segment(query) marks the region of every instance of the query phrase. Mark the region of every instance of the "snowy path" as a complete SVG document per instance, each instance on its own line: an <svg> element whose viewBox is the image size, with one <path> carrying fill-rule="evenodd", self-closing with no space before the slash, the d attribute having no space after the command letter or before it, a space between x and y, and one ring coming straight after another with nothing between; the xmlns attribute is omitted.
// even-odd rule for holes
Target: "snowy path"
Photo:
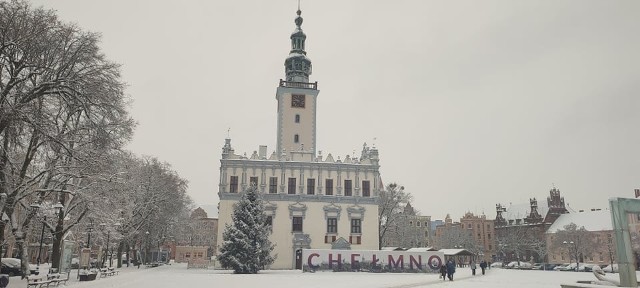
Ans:
<svg viewBox="0 0 640 288"><path fill-rule="evenodd" d="M471 276L471 270L464 268L458 268L454 282L440 280L436 274L401 274L389 273L385 274L371 273L344 272L336 273L331 272L303 273L296 271L264 271L256 275L234 275L228 271L187 269L183 263L153 268L122 268L120 275L104 278L88 282L77 282L75 271L71 275L71 279L66 286L76 288L138 288L142 287L161 288L230 287L236 288L259 287L297 288L303 287L320 288L399 288L432 287L468 288L486 287L499 288L514 287L559 288L561 283L574 283L578 280L591 280L595 279L591 273L581 272L533 271L489 269L486 276L479 275ZM9 288L26 288L26 281L13 276L10 281Z"/></svg>

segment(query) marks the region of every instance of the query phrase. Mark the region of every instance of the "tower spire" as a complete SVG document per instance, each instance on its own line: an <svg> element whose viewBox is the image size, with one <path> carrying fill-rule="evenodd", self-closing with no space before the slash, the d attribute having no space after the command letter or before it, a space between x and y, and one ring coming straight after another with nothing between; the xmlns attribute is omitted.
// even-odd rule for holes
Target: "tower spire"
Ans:
<svg viewBox="0 0 640 288"><path fill-rule="evenodd" d="M303 18L301 16L300 4L298 1L298 9L296 12L297 16L294 21L296 28L290 37L291 41L291 49L289 55L285 61L285 67L286 79L287 81L309 83L309 76L312 72L311 60L306 55L305 47L306 35L302 30L301 26L303 22Z"/></svg>

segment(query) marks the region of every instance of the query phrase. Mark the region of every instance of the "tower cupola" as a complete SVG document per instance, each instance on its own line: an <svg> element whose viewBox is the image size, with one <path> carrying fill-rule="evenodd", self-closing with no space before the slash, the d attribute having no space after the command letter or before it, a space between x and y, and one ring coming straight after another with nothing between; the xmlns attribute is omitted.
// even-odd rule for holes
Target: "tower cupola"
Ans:
<svg viewBox="0 0 640 288"><path fill-rule="evenodd" d="M303 21L300 8L297 11L297 16L295 19L296 28L290 37L291 41L291 49L289 55L285 61L285 66L286 80L288 81L309 83L309 76L312 72L311 60L306 55L305 46L306 36L301 27Z"/></svg>

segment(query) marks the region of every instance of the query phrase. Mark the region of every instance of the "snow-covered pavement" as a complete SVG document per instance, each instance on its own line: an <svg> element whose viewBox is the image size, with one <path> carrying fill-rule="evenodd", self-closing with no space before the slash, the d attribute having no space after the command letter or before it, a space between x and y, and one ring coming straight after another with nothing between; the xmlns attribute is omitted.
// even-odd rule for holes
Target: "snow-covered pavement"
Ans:
<svg viewBox="0 0 640 288"><path fill-rule="evenodd" d="M471 271L467 268L458 268L453 282L440 280L436 274L373 273L343 272L329 272L303 273L299 271L263 271L255 275L234 275L230 271L187 269L185 264L175 264L152 268L122 267L119 275L108 277L86 282L78 282L76 269L72 272L71 279L66 286L77 288L138 288L142 287L161 288L230 287L236 288L249 287L267 287L290 288L311 287L324 288L328 287L337 288L399 288L422 287L489 287L493 288L516 287L533 288L560 287L560 283L574 283L578 280L595 280L592 273L579 272L537 271L493 269L487 271L487 275L481 275L471 276ZM18 277L11 277L8 288L22 288L27 287L26 280L22 280ZM616 273L608 277L618 277Z"/></svg>

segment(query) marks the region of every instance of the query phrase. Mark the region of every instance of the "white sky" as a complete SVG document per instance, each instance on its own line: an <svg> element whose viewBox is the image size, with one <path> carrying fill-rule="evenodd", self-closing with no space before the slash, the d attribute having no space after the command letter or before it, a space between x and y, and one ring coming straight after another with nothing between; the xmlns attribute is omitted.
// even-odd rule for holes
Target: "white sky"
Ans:
<svg viewBox="0 0 640 288"><path fill-rule="evenodd" d="M230 271L191 269L187 269L185 264L175 264L170 266L166 265L155 268L121 268L119 275L103 278L89 282L76 282L77 270L73 270L67 286L72 287L99 288L131 288L218 287L268 287L291 288L307 287L312 288L394 288L427 287L471 288L480 287L503 288L519 287L524 288L557 288L562 283L575 283L579 280L597 280L591 272L570 272L519 270L510 270L495 268L487 270L487 274L482 276L477 268L477 276L472 276L469 268L457 268L453 282L439 280L437 274L411 273L324 272L310 273L303 273L299 271L262 271L258 274L252 275L233 275ZM18 277L11 277L8 288L26 287L26 282ZM619 279L618 273L605 275L611 279ZM590 286L595 288L605 286Z"/></svg>
<svg viewBox="0 0 640 288"><path fill-rule="evenodd" d="M414 195L414 208L439 220L449 213L456 219L467 211L495 216L495 203L526 202L532 196L544 201L553 182L573 209L606 208L608 197L633 197L633 188L640 188L640 55L640 1L372 1L302 0L303 29L308 36L306 48L315 68L310 80L319 82L317 149L341 158L355 150L358 156L364 142L371 143L374 136L381 155L381 171L385 183L398 182ZM235 152L251 154L261 143L273 150L276 140L276 86L284 74L284 59L288 54L297 0L195 1L125 1L39 0L32 3L56 9L64 20L74 22L84 29L103 33L102 49L109 59L122 64L122 75L133 101L131 112L139 124L129 148L139 154L153 155L171 164L190 183L189 193L198 204L217 204L220 152L229 127Z"/></svg>

